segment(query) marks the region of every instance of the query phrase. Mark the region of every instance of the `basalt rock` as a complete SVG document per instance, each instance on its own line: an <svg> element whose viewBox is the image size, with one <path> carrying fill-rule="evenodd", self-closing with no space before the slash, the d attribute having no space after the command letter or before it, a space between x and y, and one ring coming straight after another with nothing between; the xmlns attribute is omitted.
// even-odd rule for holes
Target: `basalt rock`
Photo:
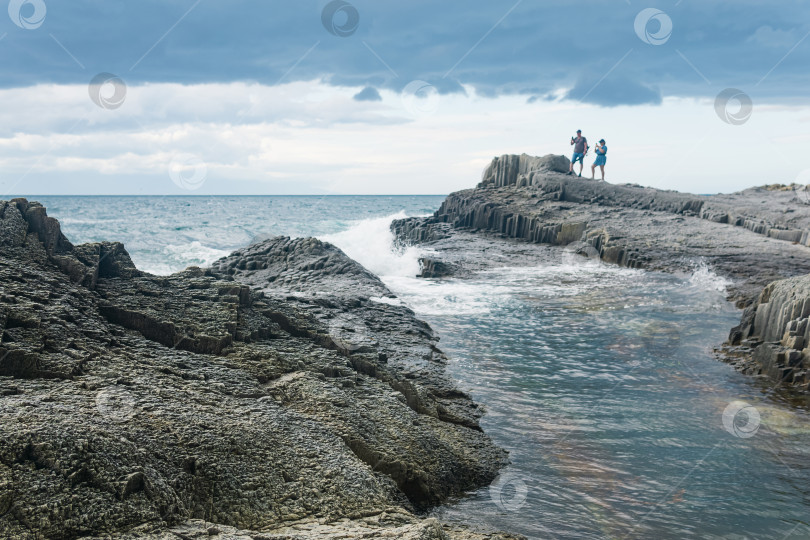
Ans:
<svg viewBox="0 0 810 540"><path fill-rule="evenodd" d="M395 221L391 228L403 244L421 244L445 251L453 249L453 235L460 231L482 232L534 243L565 247L575 250L581 245L588 245L606 262L634 268L681 272L690 271L695 264L707 263L719 274L732 280L729 297L742 307L753 302L761 289L773 280L810 273L810 253L801 243L805 235L797 230L810 230L810 206L796 199L795 191L777 191L758 188L731 195L699 196L627 184L617 185L555 173L562 166L538 165L565 161L563 156L536 158L523 155L496 157L484 173L484 181L475 189L451 193L432 217ZM529 180L522 183L521 175Z"/></svg>
<svg viewBox="0 0 810 540"><path fill-rule="evenodd" d="M751 372L765 374L770 378L804 391L810 390L810 275L775 281L765 287L757 300L744 311L740 325L731 330L728 344L730 352L739 354L741 349L748 353L746 367Z"/></svg>
<svg viewBox="0 0 810 540"><path fill-rule="evenodd" d="M210 269L191 268L165 278L138 272L120 243L72 245L40 205L19 199L0 203L0 538L198 538L509 538L447 526L414 513L491 482L507 458L478 427L481 409L448 378L434 332L398 302L379 280L331 245L311 240L270 239L224 259Z"/></svg>
<svg viewBox="0 0 810 540"><path fill-rule="evenodd" d="M744 370L764 372L778 380L805 387L804 359L799 363L796 350L804 356L809 337L802 321L809 314L795 315L796 303L788 303L779 292L788 285L768 285L774 281L810 274L810 198L803 186L767 186L727 195L701 196L626 184L618 185L566 175L569 162L562 156L532 157L525 155L496 157L485 170L479 187L450 194L432 217L394 221L392 230L402 245L418 244L431 249L431 264L451 264L457 273L503 263L502 252L520 253L509 260L530 263L534 258L528 246L522 250L496 239L512 239L530 245L547 245L565 249L560 260L570 262L579 255L599 257L605 262L635 268L680 273L692 272L697 265L706 265L731 283L728 288L729 299L746 309L741 326L731 332L732 352L748 361L733 360ZM799 299L810 298L800 287L791 291ZM765 299L774 292L778 302L771 307ZM758 363L753 361L753 353L760 343L767 343L757 353ZM796 316L772 315L783 308Z"/></svg>

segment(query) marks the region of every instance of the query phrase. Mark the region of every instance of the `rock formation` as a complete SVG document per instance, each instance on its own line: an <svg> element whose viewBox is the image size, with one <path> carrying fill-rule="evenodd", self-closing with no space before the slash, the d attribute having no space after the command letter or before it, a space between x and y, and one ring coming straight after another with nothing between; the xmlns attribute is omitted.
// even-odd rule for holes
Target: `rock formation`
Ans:
<svg viewBox="0 0 810 540"><path fill-rule="evenodd" d="M755 373L764 373L775 381L782 382L805 392L810 391L810 314L810 274L774 282L765 287L755 303L745 309L740 325L732 329L725 352L737 361L743 371Z"/></svg>
<svg viewBox="0 0 810 540"><path fill-rule="evenodd" d="M720 275L730 279L729 298L746 310L741 327L732 333L733 356L760 359L752 363L735 361L749 371L764 373L807 389L805 369L810 368L810 350L801 349L808 340L804 308L796 308L796 302L807 299L810 310L810 289L791 289L796 297L788 302L785 295L772 296L769 290L780 291L790 285L769 283L810 273L810 209L807 192L795 186L766 186L728 195L700 196L627 184L617 185L565 175L569 164L564 156L533 157L525 155L496 157L485 170L478 188L451 193L433 216L395 221L391 227L400 243L428 245L437 254L431 255L431 265L459 273L482 264L467 257L460 245L471 242L470 232L478 238L500 237L564 247L573 255L597 256L606 262L634 268L672 272L691 272L696 264L707 264ZM781 344L755 345L776 340ZM747 339L748 349L740 342ZM804 336L804 341L791 338Z"/></svg>
<svg viewBox="0 0 810 540"><path fill-rule="evenodd" d="M499 533L478 533L419 517L414 513L491 482L507 457L482 431L477 422L483 411L444 374L444 359L432 330L396 301L380 281L332 245L313 240L270 239L238 252L207 269L192 268L164 278L137 271L122 244L106 243L73 246L39 204L20 199L0 204L0 538L348 538L391 537L422 539L512 538Z"/></svg>

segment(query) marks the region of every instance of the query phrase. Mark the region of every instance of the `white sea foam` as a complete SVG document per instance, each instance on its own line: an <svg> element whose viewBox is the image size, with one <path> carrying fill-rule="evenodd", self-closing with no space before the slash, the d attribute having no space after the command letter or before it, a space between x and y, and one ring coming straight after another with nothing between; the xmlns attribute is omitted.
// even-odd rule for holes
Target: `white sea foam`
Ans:
<svg viewBox="0 0 810 540"><path fill-rule="evenodd" d="M408 306L421 316L461 316L482 315L490 312L499 299L505 298L497 288L480 283L453 279L437 281L401 276L389 276L383 279L389 288L406 301Z"/></svg>
<svg viewBox="0 0 810 540"><path fill-rule="evenodd" d="M715 292L725 295L728 287L732 282L716 274L709 266L706 262L702 260L695 265L694 269L688 281L691 286L708 291Z"/></svg>
<svg viewBox="0 0 810 540"><path fill-rule="evenodd" d="M321 239L337 245L348 255L379 276L386 285L421 316L472 316L490 313L504 302L522 301L536 302L546 298L569 298L584 296L582 300L601 307L612 296L608 290L618 294L625 294L644 285L667 288L670 278L577 256L555 257L552 253L547 264L518 267L501 267L479 272L476 279L448 279L436 280L415 278L419 271L419 257L431 252L420 247L396 248L390 226L393 220L407 217L404 211L390 216L359 221L345 231L322 236ZM692 303L697 298L722 306L729 281L715 274L704 261L695 266L693 273L682 283L691 291ZM633 306L646 305L644 298L635 296ZM377 299L377 301L395 303L400 300Z"/></svg>
<svg viewBox="0 0 810 540"><path fill-rule="evenodd" d="M389 227L393 220L408 217L403 211L396 214L384 217L361 220L347 230L338 233L321 236L320 239L336 245L350 257L361 264L366 268L382 278L390 276L415 277L420 271L418 259L421 251L415 247L399 249L394 249L394 236Z"/></svg>
<svg viewBox="0 0 810 540"><path fill-rule="evenodd" d="M493 299L492 287L468 281L452 280L427 280L416 277L420 270L418 258L430 251L416 247L397 248L390 227L393 220L407 217L404 211L393 215L359 221L346 231L322 236L321 240L328 241L339 247L349 256L377 275L395 293L407 299L408 305L421 315L469 315L489 313ZM376 301L387 303L399 303L402 301L379 297Z"/></svg>
<svg viewBox="0 0 810 540"><path fill-rule="evenodd" d="M397 298L383 297L372 297L368 299L372 302L389 305L395 306L399 306L403 304L401 299Z"/></svg>
<svg viewBox="0 0 810 540"><path fill-rule="evenodd" d="M218 259L228 255L230 251L213 248L205 245L198 241L193 241L189 243L178 245L169 244L162 248L163 257L161 262L155 262L145 264L141 266L136 259L135 263L137 267L147 272L157 275L168 275L176 272L178 268L184 268L190 266L195 266L204 267L209 266Z"/></svg>

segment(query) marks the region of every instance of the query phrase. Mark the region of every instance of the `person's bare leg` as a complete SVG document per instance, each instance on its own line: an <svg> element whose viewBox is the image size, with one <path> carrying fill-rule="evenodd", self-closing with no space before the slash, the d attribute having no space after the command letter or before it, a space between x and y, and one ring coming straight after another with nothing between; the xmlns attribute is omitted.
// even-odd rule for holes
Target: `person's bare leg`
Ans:
<svg viewBox="0 0 810 540"><path fill-rule="evenodd" d="M579 175L581 176L584 169L584 156L583 158L580 162L580 171Z"/></svg>
<svg viewBox="0 0 810 540"><path fill-rule="evenodd" d="M606 180L605 179L605 167L604 165L600 165L601 174L602 178L602 181Z"/></svg>
<svg viewBox="0 0 810 540"><path fill-rule="evenodd" d="M595 179L595 169L596 165L592 165L592 179Z"/></svg>

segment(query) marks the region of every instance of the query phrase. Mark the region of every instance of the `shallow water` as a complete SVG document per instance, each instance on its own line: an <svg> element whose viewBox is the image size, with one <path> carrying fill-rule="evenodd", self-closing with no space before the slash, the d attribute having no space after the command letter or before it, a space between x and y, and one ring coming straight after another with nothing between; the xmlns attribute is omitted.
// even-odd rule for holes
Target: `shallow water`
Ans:
<svg viewBox="0 0 810 540"><path fill-rule="evenodd" d="M768 385L737 373L713 358L711 350L739 320L739 313L724 300L724 282L699 265L691 276L674 276L631 270L563 256L561 250L546 248L546 263L533 267L495 269L466 280L423 280L414 278L419 249L393 253L388 225L393 217L429 213L439 206L442 197L280 197L120 198L62 197L43 200L72 241L124 240L138 266L158 274L212 261L216 257L266 234L316 235L333 242L373 271L443 337L440 345L451 359L448 368L461 385L489 410L481 425L499 444L510 450L512 463L495 484L434 511L436 517L523 533L531 538L578 539L625 538L810 539L810 413L801 407L786 404Z"/></svg>

